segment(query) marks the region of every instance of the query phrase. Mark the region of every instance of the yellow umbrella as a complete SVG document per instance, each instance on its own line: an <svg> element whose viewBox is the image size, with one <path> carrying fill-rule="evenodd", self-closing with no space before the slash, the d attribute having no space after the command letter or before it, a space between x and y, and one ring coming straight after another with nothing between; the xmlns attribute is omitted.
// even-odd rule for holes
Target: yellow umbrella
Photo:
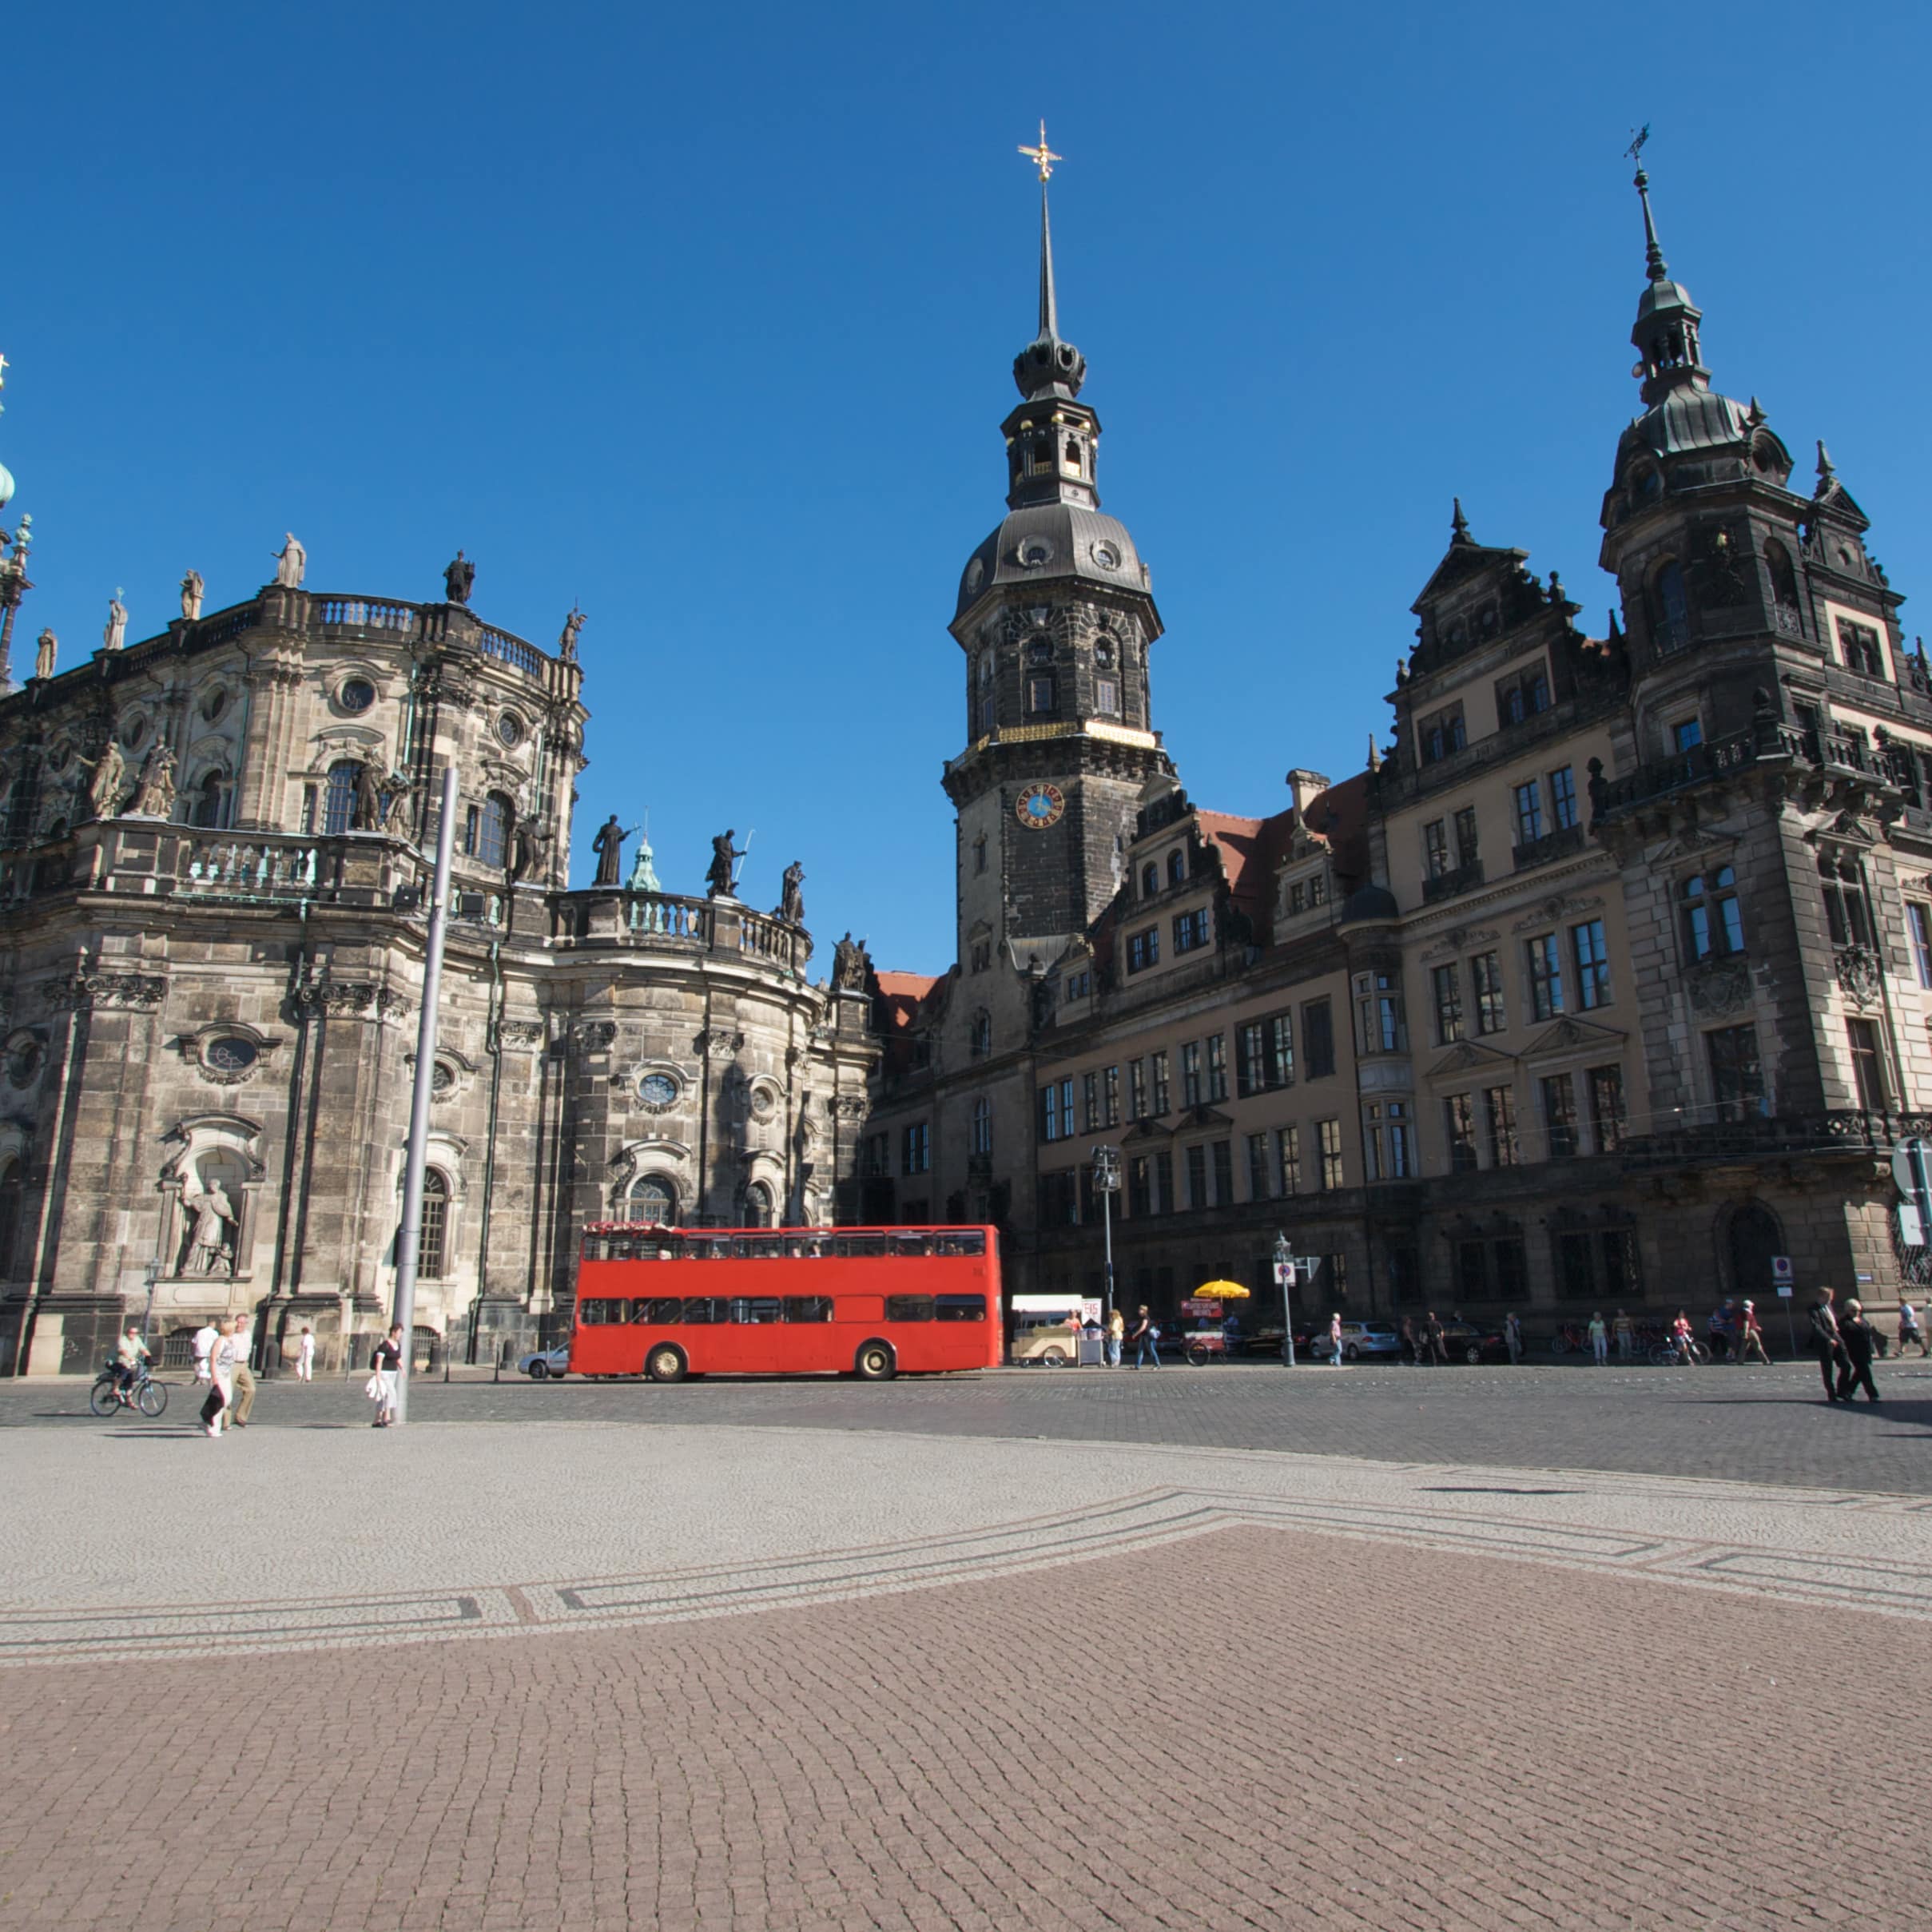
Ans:
<svg viewBox="0 0 1932 1932"><path fill-rule="evenodd" d="M1225 1300L1250 1298L1250 1290L1239 1283L1225 1280L1217 1280L1203 1286L1195 1291L1195 1298Z"/></svg>

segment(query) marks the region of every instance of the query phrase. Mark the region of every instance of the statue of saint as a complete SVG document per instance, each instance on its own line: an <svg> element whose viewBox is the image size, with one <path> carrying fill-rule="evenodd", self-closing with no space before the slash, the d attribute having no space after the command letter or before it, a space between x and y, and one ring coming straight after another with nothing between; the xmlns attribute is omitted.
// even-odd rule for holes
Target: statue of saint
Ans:
<svg viewBox="0 0 1932 1932"><path fill-rule="evenodd" d="M406 773L398 770L391 773L384 782L381 797L380 829L388 833L400 833L403 828L403 809L416 789Z"/></svg>
<svg viewBox="0 0 1932 1932"><path fill-rule="evenodd" d="M277 564L276 582L280 587L300 588L305 571L306 560L305 547L289 532L285 532L285 543L282 550L274 554Z"/></svg>
<svg viewBox="0 0 1932 1932"><path fill-rule="evenodd" d="M475 566L467 559L460 547L455 559L444 568L447 600L451 603L467 605L475 576Z"/></svg>
<svg viewBox="0 0 1932 1932"><path fill-rule="evenodd" d="M37 642L35 677L40 679L50 679L54 674L58 638L50 628L43 628Z"/></svg>
<svg viewBox="0 0 1932 1932"><path fill-rule="evenodd" d="M634 833L622 828L616 815L613 813L592 840L592 849L598 858L594 883L598 887L617 888L619 885L622 845Z"/></svg>
<svg viewBox="0 0 1932 1932"><path fill-rule="evenodd" d="M152 747L145 759L137 779L131 810L133 814L165 818L172 813L175 796L173 753L165 744L157 742Z"/></svg>
<svg viewBox="0 0 1932 1932"><path fill-rule="evenodd" d="M662 892L662 887L654 869L654 853L646 835L640 842L630 877L626 883L627 891L654 893Z"/></svg>
<svg viewBox="0 0 1932 1932"><path fill-rule="evenodd" d="M537 872L542 865L549 841L530 821L520 821L515 826L511 843L511 853L508 876L512 884Z"/></svg>
<svg viewBox="0 0 1932 1932"><path fill-rule="evenodd" d="M559 641L559 654L564 661L574 661L577 656L578 638L586 619L586 613L574 606L566 618Z"/></svg>
<svg viewBox="0 0 1932 1932"><path fill-rule="evenodd" d="M733 865L746 854L733 847L734 829L728 829L726 833L713 837L714 856L707 873L707 896L733 896L736 881Z"/></svg>
<svg viewBox="0 0 1932 1932"><path fill-rule="evenodd" d="M121 592L118 588L110 602L108 621L103 633L104 647L109 651L119 651L124 647L128 613L121 600Z"/></svg>
<svg viewBox="0 0 1932 1932"><path fill-rule="evenodd" d="M357 763L350 830L376 832L381 829L384 815L382 777L373 759L364 757Z"/></svg>
<svg viewBox="0 0 1932 1932"><path fill-rule="evenodd" d="M205 1187L192 1173L181 1199L185 1217L190 1217L181 1273L190 1277L233 1276L234 1253L230 1231L237 1223L235 1209L218 1181Z"/></svg>
<svg viewBox="0 0 1932 1932"><path fill-rule="evenodd" d="M849 929L835 946L833 981L835 991L863 992L870 966L870 960L863 944L854 941Z"/></svg>
<svg viewBox="0 0 1932 1932"><path fill-rule="evenodd" d="M774 915L789 924L803 924L802 880L805 875L801 862L795 861L787 867L782 877L781 900Z"/></svg>
<svg viewBox="0 0 1932 1932"><path fill-rule="evenodd" d="M93 817L102 820L116 816L121 809L121 794L125 779L125 761L118 742L110 738L98 759L90 760L77 756L77 764L94 773L88 789Z"/></svg>
<svg viewBox="0 0 1932 1932"><path fill-rule="evenodd" d="M205 590L205 581L199 571L190 568L181 583L181 615L185 621L197 621L201 614Z"/></svg>

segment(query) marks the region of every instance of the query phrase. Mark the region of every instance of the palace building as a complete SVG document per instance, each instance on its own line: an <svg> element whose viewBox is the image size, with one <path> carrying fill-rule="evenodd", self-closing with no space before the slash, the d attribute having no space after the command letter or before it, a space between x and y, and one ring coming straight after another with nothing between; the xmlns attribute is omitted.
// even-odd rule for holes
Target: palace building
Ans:
<svg viewBox="0 0 1932 1932"><path fill-rule="evenodd" d="M437 603L307 591L285 552L281 579L233 607L200 615L199 579L165 634L121 648L116 628L86 662L0 698L0 1373L76 1371L97 1362L125 1319L143 1315L177 1354L205 1317L249 1309L267 1354L312 1326L325 1364L389 1320L441 772L455 765L460 802L419 1264L419 1349L487 1361L503 1342L533 1338L571 1294L582 1227L610 1217L743 1225L829 1218L839 1176L852 1172L875 1047L865 995L809 981L813 944L793 901L767 915L724 892L686 897L659 890L646 846L626 883L567 889L572 809L587 723L574 615L553 653L483 622L467 606L471 572L459 559Z"/></svg>
<svg viewBox="0 0 1932 1932"><path fill-rule="evenodd" d="M1341 784L1296 768L1282 809L1238 817L1197 806L1159 744L1149 663L1163 628L1133 538L1099 507L1096 415L1080 398L1085 360L1059 334L1043 190L1040 333L1014 364L1022 403L1005 420L1009 514L967 561L950 628L962 654L965 745L944 777L957 813L958 955L944 976L877 976L882 1048L857 1182L865 1215L1000 1221L1013 1287L1101 1291L1102 1203L1093 1191L1093 1150L1118 1147L1123 1184L1114 1207L1118 1296L1163 1309L1210 1278L1242 1280L1267 1305L1276 1235L1315 1265L1307 1312L1572 1314L1773 1293L1773 1261L1881 1301L1922 1273L1924 1250L1904 1246L1888 1155L1932 1110L1932 674L1906 642L1862 511L1823 450L1808 491L1763 409L1713 388L1696 306L1666 268L1640 171L1646 267L1634 328L1641 408L1607 447L1600 556L1622 616L1593 638L1558 578L1533 575L1524 551L1477 542L1457 504L1447 549L1411 606L1414 641L1400 654L1389 749Z"/></svg>

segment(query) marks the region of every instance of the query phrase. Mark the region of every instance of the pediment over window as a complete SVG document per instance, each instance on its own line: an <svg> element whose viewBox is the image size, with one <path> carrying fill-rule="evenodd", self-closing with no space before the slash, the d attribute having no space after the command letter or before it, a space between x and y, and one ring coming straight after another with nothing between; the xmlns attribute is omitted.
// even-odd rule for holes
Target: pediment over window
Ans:
<svg viewBox="0 0 1932 1932"><path fill-rule="evenodd" d="M1464 1040L1452 1046L1437 1063L1427 1070L1427 1077L1433 1080L1468 1075L1473 1071L1495 1071L1505 1075L1516 1063L1514 1056L1473 1041Z"/></svg>
<svg viewBox="0 0 1932 1932"><path fill-rule="evenodd" d="M1597 1050L1612 1051L1620 1049L1628 1036L1622 1032L1575 1017L1567 1017L1553 1024L1532 1042L1522 1056L1527 1060Z"/></svg>

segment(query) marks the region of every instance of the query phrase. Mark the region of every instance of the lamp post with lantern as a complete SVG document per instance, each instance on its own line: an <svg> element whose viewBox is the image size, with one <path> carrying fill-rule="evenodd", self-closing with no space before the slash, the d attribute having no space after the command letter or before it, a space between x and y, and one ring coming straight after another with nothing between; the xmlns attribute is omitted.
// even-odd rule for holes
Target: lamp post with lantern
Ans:
<svg viewBox="0 0 1932 1932"><path fill-rule="evenodd" d="M1285 1232L1278 1234L1273 1249L1275 1278L1282 1290L1284 1319L1282 1357L1285 1366L1297 1366L1293 1335L1292 1290L1297 1261Z"/></svg>
<svg viewBox="0 0 1932 1932"><path fill-rule="evenodd" d="M1120 1156L1118 1148L1101 1144L1092 1150L1091 1160L1094 1189L1101 1196L1103 1213L1104 1266L1103 1284L1103 1326L1110 1332L1114 1307L1114 1268L1111 1243L1111 1203L1120 1187Z"/></svg>

